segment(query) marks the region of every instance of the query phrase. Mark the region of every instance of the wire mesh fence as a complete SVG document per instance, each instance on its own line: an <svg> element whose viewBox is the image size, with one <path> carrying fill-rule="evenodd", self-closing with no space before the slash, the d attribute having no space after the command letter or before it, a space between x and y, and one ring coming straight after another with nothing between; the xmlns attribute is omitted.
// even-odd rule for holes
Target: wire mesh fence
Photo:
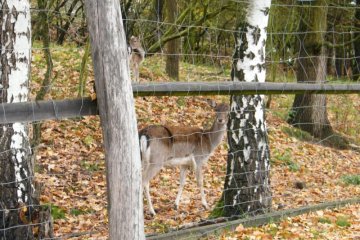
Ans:
<svg viewBox="0 0 360 240"><path fill-rule="evenodd" d="M266 209L257 209L243 213L247 216L257 215L258 211L270 212L327 202L349 199L359 196L360 190L358 181L360 169L359 141L360 131L359 121L360 99L358 94L345 94L327 95L327 104L293 106L295 95L266 95L266 106L261 106L266 116L271 169L236 173L244 176L266 173L270 173L271 205ZM42 239L107 239L108 226L104 153L100 122L96 115L60 121L37 121L32 124L41 124L41 142L33 145L34 126L28 126L29 135L26 139L32 153L35 165L33 173L19 180L0 181L0 189L19 188L20 183L29 181L36 187L31 194L38 194L39 203L14 206L10 209L1 207L0 212L3 222L0 226L0 235L17 228L32 226L35 235L41 226L50 225L55 233ZM166 86L175 79L189 83L198 82L223 83L230 80L237 34L243 33L239 28L244 22L248 1L178 1L174 10L164 1L144 1L121 1L124 27L129 41L132 35L139 37L146 56L139 69L140 85L159 83ZM318 55L298 54L304 45L304 39L320 32L324 35L324 44L327 48L325 69L318 69L326 73L320 84L356 84L359 78L358 23L359 3L344 1L325 2L327 10L327 25L323 30L299 29L301 17L312 9L325 8L323 4L304 5L297 1L272 1L266 47L266 82L296 83L299 68L314 70ZM30 100L36 101L40 90L47 91L43 99L52 101L65 99L95 97L92 64L89 53L86 49L88 37L83 1L69 0L50 3L44 1L32 2L33 36L31 80L29 84ZM151 182L151 196L156 213L155 217L151 215L145 199L144 206L145 232L150 235L172 232L200 225L230 220L237 216L223 216L219 215L226 206L221 203L226 177L235 176L229 174L228 156L245 150L233 150L227 141L235 131L251 131L252 126L226 130L226 136L214 151L203 169L205 194L209 209L203 209L199 187L193 170L187 177L179 208L174 208L179 186L180 168L163 168ZM212 96L194 96L190 93L179 96L173 96L147 96L135 98L136 110L139 130L149 125L186 126L210 129L216 114L206 102L208 97L219 103L230 103L230 96L216 94ZM289 118L297 108L306 109L315 109L319 112L327 111L328 124L335 131L324 138L315 137L301 129L301 125L315 125L314 121L289 124ZM238 186L225 190L243 192L261 188L267 183L255 182L248 186ZM11 227L4 221L11 211L15 211L24 224ZM45 219L35 216L40 206L47 208L53 219ZM178 75L170 77L171 68L178 66ZM302 59L310 59L310 66L299 65ZM240 114L237 108L231 108L230 114ZM259 199L234 204L246 205ZM159 138L172 140L174 135ZM7 129L12 129L12 125L4 125ZM6 155L11 148L0 153ZM47 36L50 44L46 45Z"/></svg>

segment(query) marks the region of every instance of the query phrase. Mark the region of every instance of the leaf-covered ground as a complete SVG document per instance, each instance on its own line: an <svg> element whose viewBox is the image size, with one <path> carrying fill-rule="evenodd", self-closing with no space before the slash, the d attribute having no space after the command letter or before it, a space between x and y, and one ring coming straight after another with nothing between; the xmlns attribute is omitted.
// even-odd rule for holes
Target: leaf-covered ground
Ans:
<svg viewBox="0 0 360 240"><path fill-rule="evenodd" d="M82 231L99 232L92 238L97 239L101 237L106 238L107 219L106 206L106 187L104 171L104 155L98 117L88 117L81 120L77 119L58 122L52 121L46 122L43 127L43 144L39 148L39 153L37 158L38 168L37 179L44 184L41 202L54 204L56 211L65 215L56 214L55 229L58 235ZM341 151L314 143L300 140L289 133L283 131L284 126L290 127L280 118L269 112L268 116L269 134L272 162L271 179L273 195L273 209L293 208L323 202L360 196L360 185L348 184L341 178L346 175L355 175L360 173L360 154L346 149ZM158 215L154 219L149 215L145 204L145 216L146 232L164 232L171 228L191 222L196 222L206 218L210 212L202 208L198 189L195 183L195 178L192 173L188 176L180 207L177 211L173 208L178 186L178 169L165 169L152 181L151 186L153 203ZM212 114L211 110L200 97L172 98L148 98L144 99L137 99L136 104L140 128L147 123L166 123L188 125L209 126ZM227 147L224 142L217 150L205 169L205 184L207 199L210 205L214 207L222 192L224 178L226 173L226 161ZM296 184L301 182L305 188L299 189Z"/></svg>
<svg viewBox="0 0 360 240"><path fill-rule="evenodd" d="M223 233L221 236L212 236L207 238L208 240L212 239L231 240L241 239L248 240L260 240L283 239L320 239L343 240L353 240L360 239L360 204L356 204L332 210L327 209L305 214L290 218L286 218L278 223L271 223L264 226L253 228L245 228L241 225L238 226L234 232Z"/></svg>
<svg viewBox="0 0 360 240"><path fill-rule="evenodd" d="M43 183L41 199L42 204L52 204L52 213L55 220L55 234L61 236L77 232L88 232L79 239L107 239L106 190L104 156L99 118L94 116L85 118L60 121L46 121L43 125L43 140L38 148L36 181ZM304 133L290 127L284 120L292 101L292 97L286 96L273 97L271 107L267 115L272 166L271 171L271 180L273 196L273 210L286 209L323 202L356 197L360 196L360 185L356 183L356 178L360 173L360 153L353 150L339 150L324 146ZM164 169L151 183L151 193L157 216L151 219L145 202L145 229L147 233L160 233L187 223L196 222L206 218L210 212L203 209L193 173L188 176L179 210L173 208L178 186L179 173L177 169ZM202 97L147 97L136 99L136 109L139 129L148 124L196 125L202 127L209 127L213 113ZM56 77L51 94L47 98L54 99L75 97L78 82L80 60L82 52L72 47L54 51L54 73ZM357 95L329 97L329 116L335 129L355 140L360 137L359 128L360 97ZM206 195L210 207L214 207L222 192L226 169L227 146L224 142L216 151L204 171ZM358 228L359 214L349 212L345 209L330 211L329 215L338 213L351 220L350 226L335 228L340 237L343 231L356 236ZM39 81L44 72L43 59L35 52L33 68L33 92L40 87ZM278 228L290 232L293 227L307 229L304 224L290 225L301 220L289 220L288 224L264 227L251 230L266 233L267 229ZM142 75L161 79L161 73L151 73L149 65L144 65ZM202 76L214 74L217 70L204 66ZM313 215L298 217L304 222L312 223L314 219ZM182 74L193 77L192 71L196 71L189 67ZM319 239L337 239L332 237L327 238L320 231ZM240 226L238 231L233 237L242 237ZM215 97L219 101L230 101L225 97ZM87 85L87 92L92 92L92 85ZM347 181L347 177L355 182ZM280 239L285 237L279 234Z"/></svg>

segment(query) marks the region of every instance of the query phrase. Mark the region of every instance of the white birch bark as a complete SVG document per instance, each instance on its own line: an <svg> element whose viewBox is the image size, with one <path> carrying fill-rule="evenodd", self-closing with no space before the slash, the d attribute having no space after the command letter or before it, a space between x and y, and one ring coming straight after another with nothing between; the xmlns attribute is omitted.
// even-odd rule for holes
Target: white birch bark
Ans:
<svg viewBox="0 0 360 240"><path fill-rule="evenodd" d="M17 11L15 17L13 11L8 12L10 20L13 25L14 31L14 36L10 36L11 32L8 32L7 38L12 40L4 43L6 49L12 49L12 53L7 53L8 61L9 65L8 66L11 70L8 76L7 101L9 103L28 101L28 86L30 74L31 48L30 5L28 1L8 0L7 3L9 9ZM28 161L30 150L29 147L29 140L27 134L27 126L22 123L13 123L13 134L11 137L11 143L10 147L12 155L11 158L14 163L15 177L15 181L18 182L17 186L18 202L27 202L29 197L25 185L22 181L28 181L30 176L29 170L23 167L24 161ZM3 25L3 31L5 26Z"/></svg>
<svg viewBox="0 0 360 240"><path fill-rule="evenodd" d="M1 125L0 132L0 183L5 184L0 186L0 209L4 214L0 215L0 221L4 224L1 226L8 226L7 231L0 231L0 239L33 239L32 227L26 224L19 216L19 206L27 206L27 211L31 216L33 212L28 206L35 204L33 196L32 178L33 176L31 160L31 151L28 136L28 130L27 125L20 123ZM12 103L28 101L28 86L30 74L31 48L31 36L30 5L28 0L0 0L0 6L1 10L0 15L0 43L1 47L0 58L0 102Z"/></svg>
<svg viewBox="0 0 360 240"><path fill-rule="evenodd" d="M223 214L227 216L248 213L257 213L266 212L271 204L271 195L269 181L270 160L266 128L264 99L263 95L231 96L231 112L229 122L229 127L228 138L230 146L227 173L224 189L223 198L225 207ZM235 50L232 77L233 81L260 82L265 82L266 71L265 66L265 58L266 30L268 22L269 10L271 4L271 0L256 0L249 1L246 18L246 25L240 29Z"/></svg>

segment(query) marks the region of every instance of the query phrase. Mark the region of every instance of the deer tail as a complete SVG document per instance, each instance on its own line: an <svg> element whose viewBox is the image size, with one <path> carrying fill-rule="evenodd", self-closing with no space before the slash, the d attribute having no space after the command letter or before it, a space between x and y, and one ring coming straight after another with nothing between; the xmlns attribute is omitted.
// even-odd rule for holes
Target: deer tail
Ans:
<svg viewBox="0 0 360 240"><path fill-rule="evenodd" d="M141 135L140 138L140 147L141 159L144 170L149 166L150 162L150 147L148 139L148 136L144 135Z"/></svg>

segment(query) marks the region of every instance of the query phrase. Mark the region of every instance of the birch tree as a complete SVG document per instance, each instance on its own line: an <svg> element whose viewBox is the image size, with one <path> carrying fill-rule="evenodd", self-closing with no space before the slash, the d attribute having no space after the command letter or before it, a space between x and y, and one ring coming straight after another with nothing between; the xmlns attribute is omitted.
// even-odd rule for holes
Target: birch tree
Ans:
<svg viewBox="0 0 360 240"><path fill-rule="evenodd" d="M230 217L246 214L258 214L267 212L271 205L271 197L269 173L270 167L270 160L266 126L265 118L264 95L233 95L231 98L231 112L229 117L228 130L228 140L230 147L227 162L227 171L222 198L217 208L220 212L215 211L214 214ZM256 0L248 2L245 24L241 27L236 35L236 43L231 77L233 81L260 82L265 82L265 57L266 31L268 20L271 0Z"/></svg>
<svg viewBox="0 0 360 240"><path fill-rule="evenodd" d="M32 221L32 209L30 205L34 204L32 180L33 174L33 165L31 162L31 150L29 144L27 124L19 123L0 125L0 239L33 239L33 233L32 228L28 223ZM28 0L0 0L0 24L1 28L0 37L1 52L0 85L1 94L0 97L0 102L7 103L23 102L28 100L28 85L30 73L31 49L30 6Z"/></svg>

